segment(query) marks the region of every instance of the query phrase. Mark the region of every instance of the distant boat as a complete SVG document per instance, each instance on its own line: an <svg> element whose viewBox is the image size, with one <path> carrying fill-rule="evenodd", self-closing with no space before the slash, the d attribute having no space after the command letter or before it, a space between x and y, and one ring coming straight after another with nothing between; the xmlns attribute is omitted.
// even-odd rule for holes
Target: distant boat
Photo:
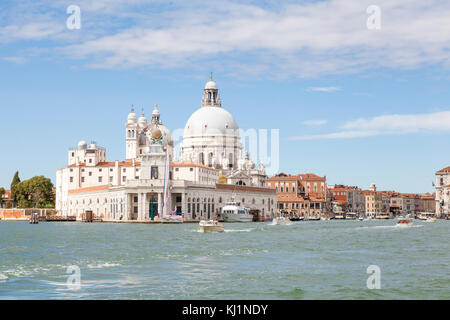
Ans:
<svg viewBox="0 0 450 320"><path fill-rule="evenodd" d="M356 218L356 213L352 212L348 212L347 214L346 212L345 219L350 220L355 220Z"/></svg>
<svg viewBox="0 0 450 320"><path fill-rule="evenodd" d="M292 223L289 218L285 217L276 217L278 218L273 218L272 225L288 225L292 224Z"/></svg>
<svg viewBox="0 0 450 320"><path fill-rule="evenodd" d="M199 231L203 233L208 232L224 232L224 228L222 224L215 220L201 220L199 223Z"/></svg>
<svg viewBox="0 0 450 320"><path fill-rule="evenodd" d="M411 226L413 223L413 219L408 217L399 217L396 225L400 227L404 227Z"/></svg>
<svg viewBox="0 0 450 320"><path fill-rule="evenodd" d="M249 213L248 209L244 207L238 205L237 203L233 202L229 202L223 207L221 211L224 222L252 222L253 220L253 215Z"/></svg>

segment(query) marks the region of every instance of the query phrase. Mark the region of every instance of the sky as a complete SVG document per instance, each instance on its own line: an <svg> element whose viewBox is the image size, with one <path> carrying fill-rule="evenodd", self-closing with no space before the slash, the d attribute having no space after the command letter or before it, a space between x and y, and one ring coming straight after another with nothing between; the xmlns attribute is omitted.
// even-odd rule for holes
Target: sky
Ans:
<svg viewBox="0 0 450 320"><path fill-rule="evenodd" d="M327 176L327 184L357 185L366 190L374 182L378 189L420 193L433 191L434 172L449 165L450 101L450 2L435 0L366 0L278 1L224 0L220 1L64 0L1 0L0 5L0 132L3 139L0 154L0 185L8 188L15 171L19 171L22 180L43 174L55 181L55 171L67 164L67 151L81 140L94 141L106 148L108 161L123 160L125 156L125 123L132 104L138 114L143 110L149 119L154 104L158 103L163 123L174 132L182 131L189 116L200 107L203 89L211 71L219 88L223 107L230 111L242 130L279 130L279 165L270 167L270 173L314 173ZM79 21L74 10L72 4L80 9ZM255 162L260 160L258 153L250 155Z"/></svg>

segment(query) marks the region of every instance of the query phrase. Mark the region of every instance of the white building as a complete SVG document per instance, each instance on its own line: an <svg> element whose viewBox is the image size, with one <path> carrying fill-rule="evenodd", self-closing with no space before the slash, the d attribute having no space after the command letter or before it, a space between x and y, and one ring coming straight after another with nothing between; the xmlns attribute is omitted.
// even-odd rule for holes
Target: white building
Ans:
<svg viewBox="0 0 450 320"><path fill-rule="evenodd" d="M448 217L450 212L450 167L447 167L440 170L435 173L436 177L436 181L435 185L436 189L436 215L439 217Z"/></svg>
<svg viewBox="0 0 450 320"><path fill-rule="evenodd" d="M82 140L76 149L69 149L67 166L56 171L56 208L59 214L65 216L76 216L79 220L86 211L92 211L94 215L105 220L148 220L155 215L160 216L176 212L184 214L186 220L209 219L219 217L221 207L232 199L253 210L262 220L274 215L277 205L276 190L264 187L267 178L263 164L256 167L247 153L243 158L238 125L230 113L222 108L216 83L211 80L205 85L201 108L194 112L187 122L181 146L181 161L173 161L173 142L170 131L162 124L159 111L156 105L149 124L143 112L138 120L133 108L129 114L125 125L126 151L126 161L106 162L106 150L93 143L89 146Z"/></svg>

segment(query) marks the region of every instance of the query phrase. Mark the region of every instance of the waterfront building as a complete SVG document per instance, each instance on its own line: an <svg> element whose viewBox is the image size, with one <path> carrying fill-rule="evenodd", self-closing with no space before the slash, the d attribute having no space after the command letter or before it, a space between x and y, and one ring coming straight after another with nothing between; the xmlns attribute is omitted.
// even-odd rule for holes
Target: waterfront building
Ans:
<svg viewBox="0 0 450 320"><path fill-rule="evenodd" d="M185 127L179 160L174 153L174 145L171 133L163 123L157 105L153 110L151 119L148 124L144 113L138 118L133 107L128 115L125 127L126 155L124 161L107 162L106 149L94 143L88 144L84 141L79 142L77 148L70 149L68 153L68 165L56 171L56 208L59 214L65 216L76 216L79 220L86 211L92 211L95 216L104 220L143 221L160 218L171 213L183 213L186 220L194 220L220 218L220 209L229 201L233 200L250 209L261 221L274 215L277 205L276 190L266 187L266 172L263 164L255 165L248 153L244 155L239 133L239 127L231 114L222 107L216 83L211 79L204 87L201 107L189 118Z"/></svg>
<svg viewBox="0 0 450 320"><path fill-rule="evenodd" d="M277 198L278 204L277 213L286 213L307 218L318 218L324 216L329 216L331 213L331 203L326 184L326 177L321 177L311 173L306 174L290 175L283 173L270 177L267 181L267 187L277 189Z"/></svg>
<svg viewBox="0 0 450 320"><path fill-rule="evenodd" d="M329 185L328 188L333 200L337 202L342 209L347 212L353 212L361 215L365 213L365 198L362 194L362 190L356 186L334 185Z"/></svg>
<svg viewBox="0 0 450 320"><path fill-rule="evenodd" d="M419 200L420 198L419 204L419 208L418 212L426 212L435 213L436 211L436 199L435 201L436 196L433 192L433 194L429 193L424 193L426 194L419 194Z"/></svg>
<svg viewBox="0 0 450 320"><path fill-rule="evenodd" d="M383 205L382 201L382 197L381 193L376 191L376 187L373 183L368 191L366 190L362 191L362 195L364 196L365 200L365 215L367 216L371 216L373 217L380 213L381 213Z"/></svg>
<svg viewBox="0 0 450 320"><path fill-rule="evenodd" d="M435 173L436 179L435 187L436 189L435 199L436 201L435 205L436 207L435 211L437 216L444 218L449 216L450 210L450 167L447 167L440 170Z"/></svg>

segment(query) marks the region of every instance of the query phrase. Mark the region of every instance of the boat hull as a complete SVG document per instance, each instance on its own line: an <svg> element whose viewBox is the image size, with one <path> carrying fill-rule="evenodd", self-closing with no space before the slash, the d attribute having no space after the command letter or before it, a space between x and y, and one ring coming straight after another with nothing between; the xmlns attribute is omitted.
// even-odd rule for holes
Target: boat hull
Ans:
<svg viewBox="0 0 450 320"><path fill-rule="evenodd" d="M249 214L243 214L227 213L223 213L223 218L224 222L252 222L253 220L253 215Z"/></svg>
<svg viewBox="0 0 450 320"><path fill-rule="evenodd" d="M220 226L200 226L199 228L199 232L205 233L208 232L224 232L224 228Z"/></svg>

